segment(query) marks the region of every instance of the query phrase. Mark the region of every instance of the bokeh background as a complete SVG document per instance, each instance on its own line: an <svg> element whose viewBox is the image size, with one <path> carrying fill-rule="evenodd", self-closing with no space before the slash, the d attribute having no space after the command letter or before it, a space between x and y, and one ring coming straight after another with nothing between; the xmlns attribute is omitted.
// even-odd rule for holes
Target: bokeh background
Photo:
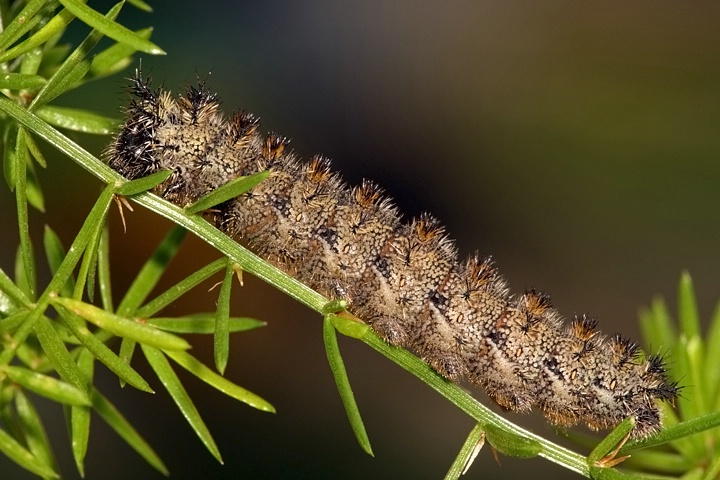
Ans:
<svg viewBox="0 0 720 480"><path fill-rule="evenodd" d="M120 19L133 28L155 26L153 40L169 53L164 57L143 56L143 69L175 92L199 76L220 94L227 111L243 108L262 116L264 128L292 137L292 147L303 156L325 153L351 184L367 176L381 184L409 216L428 210L443 220L462 253L492 254L515 293L532 286L551 293L555 304L566 317L585 312L598 316L604 329L638 337L637 311L659 293L673 306L677 282L683 269L693 274L703 317L707 319L720 295L720 134L720 6L717 2L429 1L315 2L156 2L154 14L141 13L126 5ZM341 338L341 346L376 457L367 457L355 443L325 361L319 316L246 274L244 287L235 289L233 313L268 320L267 328L233 337L228 377L274 403L277 415L262 414L180 373L223 452L225 466L220 466L207 454L138 354L135 361L160 393L153 396L121 388L104 367L97 367L100 386L158 451L176 478L441 478L474 423L428 388L363 345ZM51 164L40 176L48 201L47 212L31 217L37 235L48 222L69 246L101 187L98 181L44 145ZM115 292L119 295L171 225L137 207L124 234L115 211L111 216ZM87 479L160 478L95 416L87 462ZM494 459L486 447L467 478L575 478L545 460ZM58 102L116 115L127 99L119 76L74 91ZM64 478L76 478L60 408L38 399L53 436ZM12 196L2 189L0 265L9 272L17 242ZM196 239L189 239L171 269L174 275L188 274L218 255ZM167 311L169 315L212 310L217 293L208 283ZM562 442L538 415L509 415L512 419ZM193 338L195 353L211 363L211 338ZM4 458L0 458L2 478L31 478ZM109 139L74 136L76 140L98 155ZM82 38L87 28L72 24L73 38ZM90 1L97 10L106 11L111 3Z"/></svg>

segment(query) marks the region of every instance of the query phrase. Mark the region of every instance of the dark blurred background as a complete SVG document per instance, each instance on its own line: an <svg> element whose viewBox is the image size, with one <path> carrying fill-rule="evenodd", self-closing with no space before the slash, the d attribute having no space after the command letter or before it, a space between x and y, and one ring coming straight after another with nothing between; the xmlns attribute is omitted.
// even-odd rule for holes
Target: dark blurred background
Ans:
<svg viewBox="0 0 720 480"><path fill-rule="evenodd" d="M675 308L676 285L683 269L692 274L705 320L720 296L718 243L720 239L720 35L718 2L426 1L317 2L156 2L154 14L143 14L126 5L120 19L133 28L155 26L153 40L169 53L164 57L143 56L143 69L175 92L201 76L221 96L226 111L244 108L262 117L264 128L292 137L292 147L303 156L325 153L352 184L367 176L381 184L409 216L428 210L443 220L464 256L474 250L493 255L515 293L532 286L551 293L555 304L566 317L585 312L598 316L605 332L619 331L638 339L637 311L659 293ZM179 372L219 445L226 464L220 467L202 446L138 354L135 362L159 393L153 396L118 387L116 379L100 365L97 370L100 387L140 430L167 463L173 478L442 478L474 422L409 375L359 343L341 338L341 346L376 457L365 456L354 441L324 357L319 316L246 274L244 288L235 288L233 313L268 320L266 329L233 336L228 377L274 403L277 415L258 413ZM48 222L69 245L102 186L97 180L43 144L51 163L40 176L48 201L47 212L31 216L36 234ZM116 212L111 213L115 297L120 296L170 224L137 207L124 234ZM86 474L91 479L160 478L99 419L94 416ZM533 478L575 478L572 474L542 459L524 460L503 457L499 466L486 446L466 478L515 478L532 472ZM58 101L116 115L127 98L119 75L75 91ZM40 399L65 479L76 478L61 409ZM1 190L3 235L0 239L1 267L10 272L17 243L12 195ZM171 270L174 275L188 274L219 255L194 237L186 242ZM213 309L217 293L208 283L167 311L168 316ZM538 414L508 417L561 442ZM195 353L212 365L211 338L192 338ZM31 478L4 458L0 458L2 478ZM97 155L110 139L72 136ZM80 39L88 30L76 21L70 30ZM110 2L90 2L97 10L106 11ZM174 282L168 277L158 290Z"/></svg>

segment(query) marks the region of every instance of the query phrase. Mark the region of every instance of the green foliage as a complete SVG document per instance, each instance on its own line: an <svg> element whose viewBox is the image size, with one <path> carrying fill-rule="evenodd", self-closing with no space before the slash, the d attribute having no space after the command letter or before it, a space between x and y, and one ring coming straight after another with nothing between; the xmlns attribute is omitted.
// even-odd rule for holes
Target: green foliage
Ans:
<svg viewBox="0 0 720 480"><path fill-rule="evenodd" d="M150 29L134 33L114 21L124 4L118 3L104 16L77 0L54 2L31 0L26 2L0 3L4 31L0 35L1 107L0 120L3 144L3 170L7 186L15 192L20 242L13 278L0 269L0 452L27 470L45 478L59 478L53 450L32 399L35 394L68 406L70 443L79 473L84 476L84 460L88 451L91 413L95 412L150 465L165 475L168 469L146 441L94 384L94 363L100 360L123 382L148 393L153 387L130 365L134 345L139 344L155 372L209 452L220 460L220 453L193 402L178 379L168 358L218 390L262 411L275 412L267 401L227 380L184 351L190 343L172 332L216 334L213 312L180 318L151 318L164 307L216 272L216 261L146 304L146 300L186 234L180 227L168 236L138 275L115 312L111 296L108 240L104 221L116 195L133 195L148 190L167 178L167 171L135 182L118 181L100 161L77 146L53 127L107 136L118 124L118 120L87 111L51 105L60 95L91 80L115 73L130 65L134 52L163 53L148 40ZM46 226L42 242L52 279L44 288L37 284L33 240L30 235L28 205L42 211L44 200L35 173L35 163L44 169L47 164L35 140L40 137L103 176L110 185L101 194L67 252L50 226ZM92 29L74 51L57 45L68 24L76 17ZM223 316L223 336L260 327L261 321ZM89 56L104 35L119 42ZM93 304L96 287L100 292L100 307ZM120 355L113 347L121 341ZM132 2L144 9L143 2Z"/></svg>
<svg viewBox="0 0 720 480"><path fill-rule="evenodd" d="M666 428L653 437L626 444L620 451L620 455L634 452L630 465L667 474L691 474L699 478L715 479L720 471L720 429L715 427L720 426L720 371L718 367L720 359L720 303L713 313L706 336L702 336L697 304L691 277L688 273L682 273L678 290L678 313L677 322L673 321L664 301L659 298L654 300L651 306L640 311L640 322L648 344L661 346L674 361L668 365L670 377L685 387L677 402L677 410L666 407L664 411ZM665 449L649 449L663 444Z"/></svg>
<svg viewBox="0 0 720 480"><path fill-rule="evenodd" d="M431 368L409 352L386 344L365 324L343 311L344 301L330 301L251 253L204 221L197 213L252 187L264 179L265 173L231 182L184 210L146 192L167 178L167 171L129 183L63 134L57 128L107 135L118 121L86 111L51 104L55 99L91 80L117 73L132 63L135 51L161 55L162 50L149 41L150 29L132 32L114 21L124 4L120 2L103 16L78 0L9 2L0 0L2 28L0 35L0 128L5 183L15 195L20 243L12 277L0 269L0 452L32 473L45 478L59 478L53 451L32 400L36 394L67 406L71 447L78 471L84 476L84 460L90 447L90 412L94 411L153 468L166 475L169 470L150 446L94 383L94 366L99 360L123 382L148 393L154 389L131 365L137 345L162 384L209 452L221 462L220 450L169 360L228 395L261 411L275 412L271 403L222 377L229 355L229 335L264 326L260 321L230 316L229 302L234 273L240 269L262 279L318 312L324 320L323 331L329 363L352 428L363 450L373 454L339 349L336 332L359 340L406 369L471 417L475 425L445 478L458 479L485 442L501 453L522 458L540 456L587 477L644 478L611 467L623 456L632 453L632 458L620 466L671 474L693 473L694 478L715 478L720 470L719 441L716 426L720 425L720 380L717 366L720 359L720 307L714 317L706 340L702 338L690 276L681 278L679 330L660 300L641 315L648 343L667 349L676 361L670 368L672 378L693 385L678 402L678 411L666 408L667 428L651 438L618 447L633 424L630 420L621 424L586 457L514 425L478 402L460 387L438 376ZM38 285L29 220L29 206L42 211L45 202L34 168L47 166L36 139L41 138L107 184L67 251L48 225L42 243L52 278L46 286ZM110 249L105 225L108 209L118 195L127 196L179 225L169 233L139 273L115 309L111 293ZM148 299L182 242L187 230L215 246L223 257L193 273L153 299ZM225 273L220 290L217 311L172 318L158 316L162 309L222 269ZM214 334L216 372L188 353L189 342L177 334ZM68 24L76 18L92 31L74 50L58 44ZM102 51L93 52L103 36L117 41ZM133 0L130 4L149 11L145 2Z"/></svg>

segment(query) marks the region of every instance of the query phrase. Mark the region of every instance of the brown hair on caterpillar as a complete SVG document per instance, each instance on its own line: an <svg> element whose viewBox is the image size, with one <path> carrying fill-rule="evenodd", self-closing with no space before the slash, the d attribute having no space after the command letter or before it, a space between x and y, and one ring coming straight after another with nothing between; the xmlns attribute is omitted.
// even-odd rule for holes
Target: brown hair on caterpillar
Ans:
<svg viewBox="0 0 720 480"><path fill-rule="evenodd" d="M187 205L236 177L269 170L269 178L245 194L214 208L207 218L224 233L247 244L256 253L328 297L346 299L351 310L389 343L407 348L428 362L438 373L452 380L466 379L484 388L499 405L518 412L539 408L553 424L567 426L584 423L593 429L610 428L629 415L636 419L633 437L647 436L660 428L661 420L656 400L674 400L680 388L666 377L661 357L640 358L638 345L617 335L608 338L597 331L595 319L581 315L566 326L546 295L532 290L518 297L511 296L491 260L474 254L462 262L438 221L427 213L406 222L377 186L367 180L355 188L346 185L324 157L317 156L305 164L286 148L289 140L276 134L260 135L258 118L243 111L228 119L220 112L217 98L201 84L177 100L161 89L153 90L149 81L137 73L132 86L133 101L128 109L128 118L107 153L109 166L130 180L167 168L173 174L153 192L178 205Z"/></svg>

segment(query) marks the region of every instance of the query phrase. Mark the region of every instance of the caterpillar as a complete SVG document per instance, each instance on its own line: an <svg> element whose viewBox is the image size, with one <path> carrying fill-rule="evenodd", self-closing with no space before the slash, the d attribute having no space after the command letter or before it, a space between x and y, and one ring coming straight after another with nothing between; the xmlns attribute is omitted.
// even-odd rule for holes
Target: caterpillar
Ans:
<svg viewBox="0 0 720 480"><path fill-rule="evenodd" d="M492 260L476 253L461 261L442 225L428 213L406 221L378 185L366 180L356 187L346 185L338 173L332 172L329 159L318 155L305 164L288 147L288 139L275 133L261 135L259 118L242 110L229 118L220 111L218 97L208 91L202 81L177 99L161 88L153 89L150 80L137 71L130 87L132 97L125 122L104 156L109 166L127 179L136 179L164 169L173 173L152 191L176 205L186 206L234 178L268 170L270 177L249 191L206 212L205 217L225 234L248 245L254 252L324 295L346 300L351 312L368 323L374 331L391 344L408 349L429 363L440 375L454 381L465 380L481 387L503 408L524 413L537 407L553 425L570 426L583 423L594 430L611 428L630 415L637 421L631 436L638 439L656 432L662 424L656 400L674 401L679 392L678 384L667 379L663 358L658 355L642 356L639 345L617 334L607 337L597 330L597 320L586 315L577 316L567 325L551 304L549 296L535 290L512 296Z"/></svg>

